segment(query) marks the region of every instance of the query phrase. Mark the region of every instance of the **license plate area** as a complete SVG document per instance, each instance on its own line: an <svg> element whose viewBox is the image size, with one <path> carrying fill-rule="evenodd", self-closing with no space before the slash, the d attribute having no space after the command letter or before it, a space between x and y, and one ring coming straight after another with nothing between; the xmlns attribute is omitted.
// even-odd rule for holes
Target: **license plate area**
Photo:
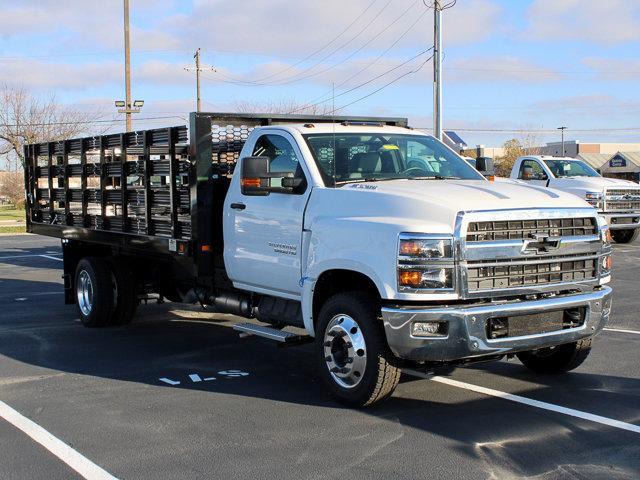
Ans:
<svg viewBox="0 0 640 480"><path fill-rule="evenodd" d="M584 324L586 313L585 307L552 311L540 313L491 318L487 320L486 326L487 336L488 339L496 339L517 337L540 334L564 330L581 326Z"/></svg>

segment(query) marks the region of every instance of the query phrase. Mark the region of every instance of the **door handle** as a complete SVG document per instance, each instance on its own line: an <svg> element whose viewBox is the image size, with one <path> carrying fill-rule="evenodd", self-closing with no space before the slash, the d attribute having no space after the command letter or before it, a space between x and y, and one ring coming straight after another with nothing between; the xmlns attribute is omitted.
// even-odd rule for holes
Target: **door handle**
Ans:
<svg viewBox="0 0 640 480"><path fill-rule="evenodd" d="M240 210L244 210L246 207L247 206L243 203L231 203L230 207L233 209Z"/></svg>

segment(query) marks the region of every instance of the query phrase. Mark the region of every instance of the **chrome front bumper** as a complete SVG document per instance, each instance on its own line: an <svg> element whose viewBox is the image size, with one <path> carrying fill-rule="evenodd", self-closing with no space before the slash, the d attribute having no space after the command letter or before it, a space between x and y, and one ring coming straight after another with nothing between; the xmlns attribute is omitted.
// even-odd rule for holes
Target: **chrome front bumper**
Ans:
<svg viewBox="0 0 640 480"><path fill-rule="evenodd" d="M611 288L604 286L591 292L552 297L539 300L445 307L411 307L383 308L382 313L387 341L393 353L400 358L416 361L444 362L476 357L505 354L564 344L593 336L601 330L608 321L611 305ZM574 328L525 336L495 339L487 339L487 320L491 318L541 313L577 307L586 307L585 320L582 326ZM442 337L416 337L411 335L411 324L418 321L439 321L448 323L447 335Z"/></svg>
<svg viewBox="0 0 640 480"><path fill-rule="evenodd" d="M605 213L600 213L606 220L610 230L622 229L631 229L640 228L640 213L625 213L603 212ZM617 223L622 221L618 219L631 219L629 223Z"/></svg>

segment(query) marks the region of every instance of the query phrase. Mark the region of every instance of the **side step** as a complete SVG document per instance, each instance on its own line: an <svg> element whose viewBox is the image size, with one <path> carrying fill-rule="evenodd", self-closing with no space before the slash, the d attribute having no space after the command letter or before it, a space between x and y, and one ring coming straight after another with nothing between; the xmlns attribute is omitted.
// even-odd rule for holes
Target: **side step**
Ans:
<svg viewBox="0 0 640 480"><path fill-rule="evenodd" d="M313 338L308 335L301 335L286 331L266 326L253 324L254 323L238 323L233 326L233 329L246 334L259 336L265 338L289 345L299 344L312 342Z"/></svg>

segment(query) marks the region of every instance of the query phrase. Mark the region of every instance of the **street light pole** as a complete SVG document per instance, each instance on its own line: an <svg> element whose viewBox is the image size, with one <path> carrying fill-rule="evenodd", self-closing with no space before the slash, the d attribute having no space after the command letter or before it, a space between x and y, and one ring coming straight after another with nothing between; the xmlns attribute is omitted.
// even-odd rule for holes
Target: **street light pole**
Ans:
<svg viewBox="0 0 640 480"><path fill-rule="evenodd" d="M434 14L434 54L433 58L434 78L433 85L434 107L434 135L437 139L442 140L442 50L442 11L441 0L434 0L433 4Z"/></svg>
<svg viewBox="0 0 640 480"><path fill-rule="evenodd" d="M124 38L125 60L125 70L126 108L126 128L127 132L132 131L132 119L130 110L131 108L131 91L130 68L130 45L129 22L129 0L124 0Z"/></svg>
<svg viewBox="0 0 640 480"><path fill-rule="evenodd" d="M561 154L564 158L565 155L564 140L564 132L567 128L566 126L563 126L556 128L561 131Z"/></svg>

